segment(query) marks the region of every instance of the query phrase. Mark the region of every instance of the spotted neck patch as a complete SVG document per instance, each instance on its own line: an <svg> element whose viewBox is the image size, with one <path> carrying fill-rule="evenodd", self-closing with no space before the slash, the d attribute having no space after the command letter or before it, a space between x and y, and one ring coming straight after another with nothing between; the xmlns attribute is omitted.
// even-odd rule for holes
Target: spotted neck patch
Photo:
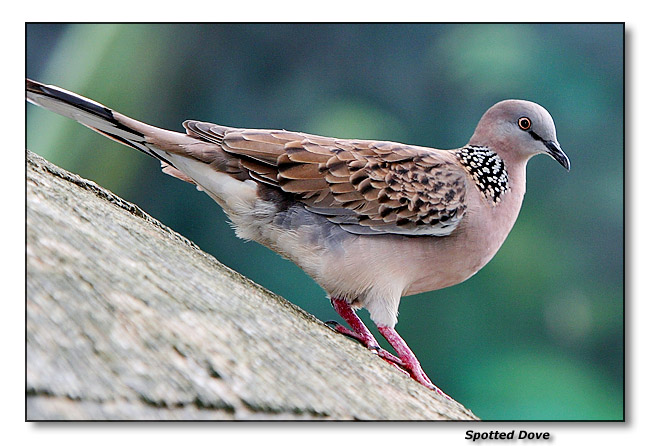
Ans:
<svg viewBox="0 0 652 446"><path fill-rule="evenodd" d="M504 161L493 151L486 147L468 145L456 151L456 155L461 163L467 170L473 178L478 188L484 195L488 199L492 200L495 204L501 201L501 197L508 189L508 176Z"/></svg>

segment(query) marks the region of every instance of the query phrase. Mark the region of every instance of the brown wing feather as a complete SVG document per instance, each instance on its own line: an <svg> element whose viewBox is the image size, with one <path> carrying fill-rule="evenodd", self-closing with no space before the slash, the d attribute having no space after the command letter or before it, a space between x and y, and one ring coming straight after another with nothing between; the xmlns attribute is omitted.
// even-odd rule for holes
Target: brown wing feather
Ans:
<svg viewBox="0 0 652 446"><path fill-rule="evenodd" d="M242 130L188 120L185 124L188 133L220 145L223 151L239 159L239 167L255 180L277 187L304 203L308 210L323 215L350 232L364 234L449 235L459 223L465 214L466 176L463 168L443 152L395 143L357 140L342 140L279 130Z"/></svg>

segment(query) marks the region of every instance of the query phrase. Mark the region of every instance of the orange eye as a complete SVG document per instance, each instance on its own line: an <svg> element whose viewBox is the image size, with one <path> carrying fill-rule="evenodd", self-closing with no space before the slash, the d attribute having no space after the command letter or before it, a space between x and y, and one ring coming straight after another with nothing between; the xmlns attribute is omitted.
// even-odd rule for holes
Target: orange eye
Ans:
<svg viewBox="0 0 652 446"><path fill-rule="evenodd" d="M518 119L518 123L519 127L523 130L529 130L531 127L531 122L529 118L525 117L522 117Z"/></svg>

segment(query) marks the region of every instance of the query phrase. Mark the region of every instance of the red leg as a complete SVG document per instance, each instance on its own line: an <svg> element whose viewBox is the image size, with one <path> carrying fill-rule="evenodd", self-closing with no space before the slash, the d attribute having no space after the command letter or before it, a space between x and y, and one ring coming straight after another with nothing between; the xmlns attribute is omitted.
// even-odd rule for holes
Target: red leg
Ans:
<svg viewBox="0 0 652 446"><path fill-rule="evenodd" d="M394 328L379 325L378 327L379 331L392 346L397 353L403 364L403 366L410 374L413 379L432 390L449 399L451 398L434 385L423 370L417 358L405 342L396 331Z"/></svg>
<svg viewBox="0 0 652 446"><path fill-rule="evenodd" d="M375 351L383 359L402 367L404 363L398 358L380 347L378 343L369 330L351 307L350 303L342 299L331 298L331 302L335 310L346 322L352 329L352 331L339 324L330 324L332 328L341 333L357 340L371 350Z"/></svg>

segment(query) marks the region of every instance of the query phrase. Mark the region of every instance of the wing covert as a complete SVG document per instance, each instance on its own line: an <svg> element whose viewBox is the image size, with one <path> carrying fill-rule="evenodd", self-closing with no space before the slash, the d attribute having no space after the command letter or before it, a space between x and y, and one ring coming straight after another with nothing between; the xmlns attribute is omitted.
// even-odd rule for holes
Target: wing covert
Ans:
<svg viewBox="0 0 652 446"><path fill-rule="evenodd" d="M242 130L191 121L184 124L191 134L219 144L225 152L239 158L240 167L254 180L279 188L304 204L309 211L322 215L349 232L359 234L389 234L446 236L455 229L464 216L467 183L465 170L446 152L389 142L328 138L281 130Z"/></svg>

